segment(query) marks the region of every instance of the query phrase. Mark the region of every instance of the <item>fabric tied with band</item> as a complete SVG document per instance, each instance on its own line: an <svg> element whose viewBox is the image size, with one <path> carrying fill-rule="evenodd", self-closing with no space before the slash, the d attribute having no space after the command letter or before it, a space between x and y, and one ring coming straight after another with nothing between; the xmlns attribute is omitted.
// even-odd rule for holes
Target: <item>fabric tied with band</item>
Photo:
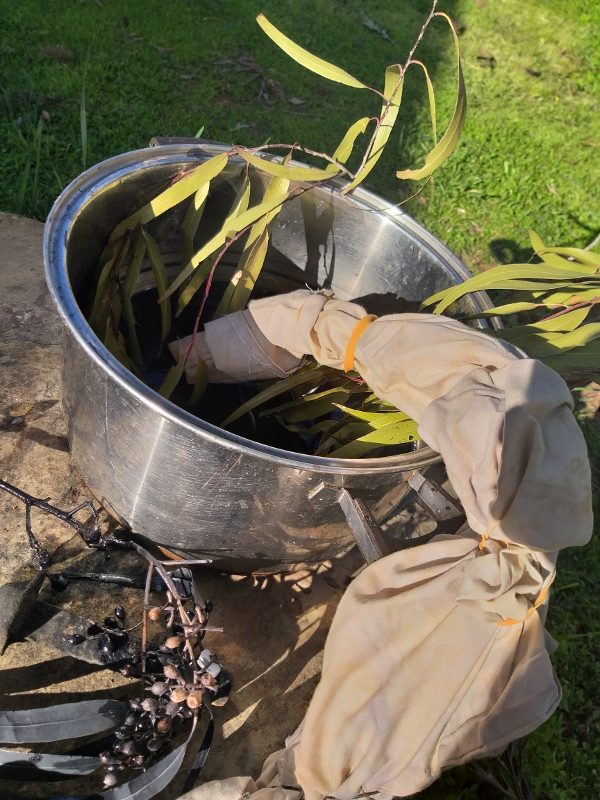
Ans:
<svg viewBox="0 0 600 800"><path fill-rule="evenodd" d="M190 350L189 380L196 374L192 359L202 357L209 365L209 379L231 382L291 374L306 354L335 369L354 368L377 395L417 420L421 438L443 457L449 477L465 511L467 522L456 535L439 534L427 543L392 554L368 566L348 587L339 605L326 642L322 675L301 727L266 763L260 779L238 778L204 784L185 795L186 800L320 800L327 796L348 800L365 793L379 800L410 796L433 782L444 768L501 752L508 743L531 732L553 713L561 694L549 657L552 641L544 629L545 613L559 549L588 542L592 528L591 477L585 442L573 414L571 392L557 373L500 340L445 317L421 314L400 314L373 318L359 305L303 290L252 302L247 310L210 322ZM170 345L177 359L188 349L189 339Z"/></svg>

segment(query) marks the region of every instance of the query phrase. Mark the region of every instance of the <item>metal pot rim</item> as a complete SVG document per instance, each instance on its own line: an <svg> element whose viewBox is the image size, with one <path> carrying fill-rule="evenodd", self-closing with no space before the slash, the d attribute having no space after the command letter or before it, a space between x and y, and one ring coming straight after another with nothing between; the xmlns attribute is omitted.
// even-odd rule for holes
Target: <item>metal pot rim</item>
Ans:
<svg viewBox="0 0 600 800"><path fill-rule="evenodd" d="M111 157L88 169L72 181L57 198L46 221L44 236L44 257L46 281L51 295L62 319L75 338L93 360L100 364L117 383L153 410L191 431L235 451L239 451L293 468L346 476L409 471L440 461L440 456L428 446L406 454L356 460L332 458L296 453L253 441L215 426L188 412L161 396L133 374L106 349L91 329L74 296L67 273L66 246L70 230L80 209L94 196L134 169L159 162L167 164L206 157L229 149L226 145L202 144L195 148L185 144L173 144L139 149ZM465 280L471 275L455 254L405 212L359 186L351 197L369 210L385 214L394 220L402 218L402 223L445 260L460 279ZM485 294L477 292L480 305L488 308L492 305ZM342 188L346 182L336 178L332 183L332 190Z"/></svg>

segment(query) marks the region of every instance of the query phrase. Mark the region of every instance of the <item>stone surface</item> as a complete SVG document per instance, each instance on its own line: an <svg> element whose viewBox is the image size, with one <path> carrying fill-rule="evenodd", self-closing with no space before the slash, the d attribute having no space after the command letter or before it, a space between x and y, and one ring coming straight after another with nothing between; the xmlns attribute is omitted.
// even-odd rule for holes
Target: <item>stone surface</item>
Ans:
<svg viewBox="0 0 600 800"><path fill-rule="evenodd" d="M310 572L264 578L223 575L207 569L196 573L200 592L215 603L210 623L224 628L223 633L207 633L206 645L216 652L233 680L233 690L226 706L216 709L216 736L204 773L207 779L242 774L258 774L265 755L279 747L300 721L318 679L325 636L348 578L362 563L355 550L339 560L316 567ZM61 406L60 373L60 326L44 284L41 255L43 224L18 217L0 213L0 477L39 497L50 497L53 504L69 509L90 497L70 457ZM12 642L0 660L0 707L14 709L103 696L120 697L136 689L120 674L66 657L49 648L27 641ZM24 531L23 505L0 491L0 534L2 538L0 585L13 580L28 580L33 574ZM46 589L44 599L86 616L103 617L118 603L126 606L133 621L140 610L141 591L81 582L57 597ZM34 512L34 530L60 567L69 565L84 549L74 533L59 522ZM27 798L48 796L39 788L0 780L0 797ZM102 567L102 556L84 553L86 566ZM61 794L61 784L53 784L53 793ZM68 794L77 788L71 781Z"/></svg>

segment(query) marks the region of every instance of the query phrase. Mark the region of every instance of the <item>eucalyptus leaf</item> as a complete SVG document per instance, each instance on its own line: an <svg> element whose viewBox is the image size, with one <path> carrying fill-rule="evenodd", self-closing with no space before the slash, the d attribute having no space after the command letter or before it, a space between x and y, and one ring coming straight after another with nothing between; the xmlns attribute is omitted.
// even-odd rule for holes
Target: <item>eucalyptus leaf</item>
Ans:
<svg viewBox="0 0 600 800"><path fill-rule="evenodd" d="M212 156L190 172L177 180L152 200L115 227L110 237L110 241L114 241L139 223L144 225L172 208L195 193L223 171L228 162L228 153Z"/></svg>
<svg viewBox="0 0 600 800"><path fill-rule="evenodd" d="M211 274L215 265L218 254L214 253L206 259L195 271L187 284L182 290L179 296L176 315L180 315ZM251 188L250 182L247 177L243 182L225 219L221 229L226 232L225 236L226 240L231 238L236 232L230 229L234 227L235 221L239 215L245 213L249 203Z"/></svg>
<svg viewBox="0 0 600 800"><path fill-rule="evenodd" d="M71 775L88 775L101 767L102 763L99 758L95 757L72 755L31 753L12 750L0 750L0 770L13 769L23 770L28 768L38 771Z"/></svg>
<svg viewBox="0 0 600 800"><path fill-rule="evenodd" d="M193 390L190 397L190 404L192 405L198 402L204 394L208 383L208 368L204 360L199 357L194 378Z"/></svg>
<svg viewBox="0 0 600 800"><path fill-rule="evenodd" d="M447 160L457 147L466 118L467 104L466 89L462 69L458 37L450 18L442 12L437 12L435 16L443 17L448 23L454 40L457 64L457 93L455 106L452 118L444 134L440 140L427 155L423 167L416 169L401 170L396 172L396 177L400 179L419 180L429 176Z"/></svg>
<svg viewBox="0 0 600 800"><path fill-rule="evenodd" d="M335 403L337 407L348 415L362 421L367 422L372 429L376 430L399 422L412 421L407 415L400 411L390 412L368 412L358 409L351 408L346 406Z"/></svg>
<svg viewBox="0 0 600 800"><path fill-rule="evenodd" d="M248 297L245 287L246 281L252 280L252 287L256 283L266 255L266 249L253 250L256 244L263 236L271 223L281 211L283 205L279 204L271 211L256 221L250 229L239 264L239 269L226 288L214 315L214 318L243 309L247 303ZM279 201L283 202L287 196L290 182L284 178L272 177L265 189L262 202L269 205ZM238 289L241 282L242 286Z"/></svg>
<svg viewBox="0 0 600 800"><path fill-rule="evenodd" d="M200 187L193 195L190 201L183 221L181 226L182 238L182 257L183 265L187 264L192 257L193 253L193 242L198 229L209 193L210 187L210 181Z"/></svg>
<svg viewBox="0 0 600 800"><path fill-rule="evenodd" d="M122 313L127 331L127 350L136 364L141 365L142 361L142 356L137 335L136 322L133 311L132 300L133 293L140 274L143 260L146 250L146 241L139 230L134 240L132 256L127 266L125 277L121 287L121 299Z"/></svg>
<svg viewBox="0 0 600 800"><path fill-rule="evenodd" d="M144 239L153 273L159 299L161 318L161 345L165 341L169 334L171 327L171 311L170 302L164 296L167 291L168 285L168 279L162 255L158 246L154 239L142 228L142 235Z"/></svg>
<svg viewBox="0 0 600 800"><path fill-rule="evenodd" d="M259 170L274 176L296 181L316 182L326 180L341 172L340 168L334 164L330 164L326 167L322 169L304 166L282 164L270 159L263 158L252 153L244 148L240 148L238 152L240 157Z"/></svg>
<svg viewBox="0 0 600 800"><path fill-rule="evenodd" d="M167 291L159 299L164 300L180 287L183 283L203 261L225 244L232 231L237 233L250 226L259 219L280 207L284 199L277 199L271 202L264 202L257 204L238 216L234 221L226 221L220 231L216 234L195 253L191 260L176 278Z"/></svg>
<svg viewBox="0 0 600 800"><path fill-rule="evenodd" d="M230 313L241 310L246 307L265 261L269 243L269 233L265 230L249 249L245 249L240 260L239 269L241 273L239 280L232 290L228 311Z"/></svg>
<svg viewBox="0 0 600 800"><path fill-rule="evenodd" d="M416 422L412 420L395 420L386 425L371 431L349 443L330 453L329 456L335 458L355 458L360 457L373 450L383 446L391 446L409 443L419 439Z"/></svg>
<svg viewBox="0 0 600 800"><path fill-rule="evenodd" d="M544 244L540 236L534 231L530 229L529 233L531 244L536 253L541 256L544 253L552 253L559 254L591 266L600 267L600 255L589 250L579 248L567 247L549 247Z"/></svg>
<svg viewBox="0 0 600 800"><path fill-rule="evenodd" d="M177 387L183 376L185 369L185 358L183 358L172 367L171 367L157 392L166 399L169 399Z"/></svg>
<svg viewBox="0 0 600 800"><path fill-rule="evenodd" d="M432 132L434 144L437 144L437 120L435 95L433 85L428 70L424 63L418 60L412 59L409 66L413 65L418 66L422 69L426 82L430 111L430 115L432 126Z"/></svg>
<svg viewBox="0 0 600 800"><path fill-rule="evenodd" d="M515 264L506 266L499 266L474 276L463 283L444 289L425 299L422 303L422 308L435 304L434 313L439 314L463 296L473 291L496 289L512 289L538 290L568 287L574 291L572 281L577 278L585 278L589 276L584 272L578 272L540 264Z"/></svg>
<svg viewBox="0 0 600 800"><path fill-rule="evenodd" d="M263 14L259 14L256 19L259 25L269 38L289 56L307 69L327 79L355 88L368 88L367 86L342 69L312 54L295 43L276 28Z"/></svg>
<svg viewBox="0 0 600 800"><path fill-rule="evenodd" d="M125 703L113 700L100 699L55 705L44 708L20 710L0 710L0 742L10 744L22 744L65 740L100 733L111 729L120 723L126 714L128 707Z"/></svg>
<svg viewBox="0 0 600 800"><path fill-rule="evenodd" d="M312 366L308 369L305 369L295 373L288 377L271 384L245 403L240 406L221 423L221 427L226 427L246 413L271 400L291 390L307 384L313 384L318 385L322 380L326 372L326 368L319 366Z"/></svg>
<svg viewBox="0 0 600 800"><path fill-rule="evenodd" d="M343 188L342 194L348 193L364 180L372 170L382 154L397 118L402 97L403 81L402 67L398 64L393 64L386 69L383 94L384 100L375 132L362 164L352 181Z"/></svg>

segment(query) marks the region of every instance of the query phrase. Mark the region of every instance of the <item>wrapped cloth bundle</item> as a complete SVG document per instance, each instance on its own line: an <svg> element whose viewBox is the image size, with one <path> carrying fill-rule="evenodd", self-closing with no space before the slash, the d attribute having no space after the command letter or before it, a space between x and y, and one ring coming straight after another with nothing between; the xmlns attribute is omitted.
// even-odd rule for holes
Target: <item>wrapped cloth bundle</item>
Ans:
<svg viewBox="0 0 600 800"><path fill-rule="evenodd" d="M322 676L301 727L286 741L286 748L267 759L260 779L238 778L204 784L185 795L186 800L321 800L324 796L348 800L365 793L377 800L414 795L436 779L443 768L500 752L509 742L532 731L552 714L560 699L560 689L548 656L552 643L544 628L545 607L559 549L588 542L592 526L591 479L585 443L573 415L570 390L556 373L503 342L444 317L415 314L391 315L372 320L361 306L305 290L252 302L247 310L210 322L193 343L185 369L191 380L199 356L209 364L209 379L231 382L282 376L297 368L305 353L333 368L354 367L377 395L416 419L422 439L442 456L452 483L466 511L467 523L455 536L441 535L418 547L394 553L368 566L346 591L336 612L325 648ZM176 359L189 349L188 339L170 345Z"/></svg>

